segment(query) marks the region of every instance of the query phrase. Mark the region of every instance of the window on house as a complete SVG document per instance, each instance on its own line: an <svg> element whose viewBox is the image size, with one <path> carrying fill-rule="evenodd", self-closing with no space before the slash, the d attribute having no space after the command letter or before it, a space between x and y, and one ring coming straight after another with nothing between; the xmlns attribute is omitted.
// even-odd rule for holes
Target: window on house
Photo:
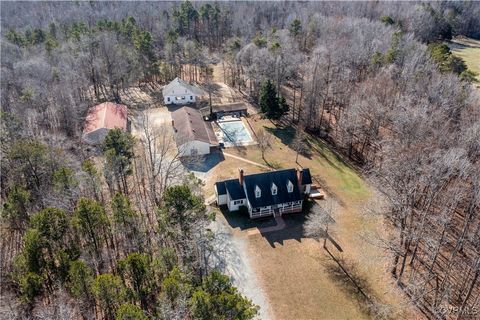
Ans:
<svg viewBox="0 0 480 320"><path fill-rule="evenodd" d="M278 190L276 185L273 183L272 182L271 191L272 195L277 195Z"/></svg>
<svg viewBox="0 0 480 320"><path fill-rule="evenodd" d="M170 97L167 97L167 101L170 102Z"/></svg>
<svg viewBox="0 0 480 320"><path fill-rule="evenodd" d="M255 196L256 198L260 198L261 196L261 190L258 186L258 184L255 188Z"/></svg>
<svg viewBox="0 0 480 320"><path fill-rule="evenodd" d="M287 189L289 193L293 192L294 187L293 183L289 180L287 184Z"/></svg>
<svg viewBox="0 0 480 320"><path fill-rule="evenodd" d="M193 96L190 96L190 100L193 100Z"/></svg>
<svg viewBox="0 0 480 320"><path fill-rule="evenodd" d="M235 200L234 203L234 205L242 204L243 202L243 200Z"/></svg>

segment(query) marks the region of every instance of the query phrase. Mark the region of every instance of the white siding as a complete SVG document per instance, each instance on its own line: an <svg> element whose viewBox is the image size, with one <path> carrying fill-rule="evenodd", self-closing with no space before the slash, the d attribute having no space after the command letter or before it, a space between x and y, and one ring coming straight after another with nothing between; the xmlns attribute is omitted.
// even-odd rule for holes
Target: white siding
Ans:
<svg viewBox="0 0 480 320"><path fill-rule="evenodd" d="M217 204L219 205L223 205L227 204L228 199L227 198L227 194L222 195L218 195L217 187L215 185L215 193L217 200Z"/></svg>
<svg viewBox="0 0 480 320"><path fill-rule="evenodd" d="M305 185L305 194L309 194L311 189L311 185L310 184L306 184L308 185Z"/></svg>
<svg viewBox="0 0 480 320"><path fill-rule="evenodd" d="M191 141L183 144L178 148L181 156L205 155L210 153L210 144L202 141L194 140L196 141Z"/></svg>
<svg viewBox="0 0 480 320"><path fill-rule="evenodd" d="M196 97L194 94L190 93L184 93L186 94L173 95L169 95L164 97L164 102L166 105L173 104L177 104L179 105L193 103L196 101Z"/></svg>
<svg viewBox="0 0 480 320"><path fill-rule="evenodd" d="M234 200L229 199L228 205L229 211L238 211L241 206L245 206L246 204L246 199Z"/></svg>

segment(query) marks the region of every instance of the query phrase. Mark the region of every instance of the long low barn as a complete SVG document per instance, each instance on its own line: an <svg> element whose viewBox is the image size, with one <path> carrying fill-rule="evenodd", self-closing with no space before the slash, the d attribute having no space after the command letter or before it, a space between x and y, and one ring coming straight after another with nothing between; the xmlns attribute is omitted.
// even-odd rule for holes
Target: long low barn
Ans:
<svg viewBox="0 0 480 320"><path fill-rule="evenodd" d="M172 112L172 123L175 134L175 140L181 156L187 156L204 155L210 153L210 148L213 147L218 146L218 142L212 128L211 123L204 121L199 111L190 107L183 107Z"/></svg>
<svg viewBox="0 0 480 320"><path fill-rule="evenodd" d="M232 103L217 105L212 105L212 111L215 115L217 118L226 115L230 115L245 116L248 114L247 110L247 106L245 103L241 102L235 102L237 103ZM205 107L200 110L201 113L203 117L209 117L210 115L210 107Z"/></svg>

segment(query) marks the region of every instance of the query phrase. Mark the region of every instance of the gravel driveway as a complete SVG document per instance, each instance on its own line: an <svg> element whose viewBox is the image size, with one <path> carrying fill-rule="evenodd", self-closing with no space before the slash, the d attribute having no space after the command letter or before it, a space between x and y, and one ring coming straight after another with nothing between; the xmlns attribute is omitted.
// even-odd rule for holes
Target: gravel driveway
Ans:
<svg viewBox="0 0 480 320"><path fill-rule="evenodd" d="M214 248L214 256L211 261L213 266L219 268L222 272L231 277L233 284L245 295L260 307L259 318L263 320L271 319L270 312L270 308L267 300L259 284L256 276L250 265L246 247L247 246L244 236L234 235L223 216L220 213L212 224L212 229L215 233Z"/></svg>

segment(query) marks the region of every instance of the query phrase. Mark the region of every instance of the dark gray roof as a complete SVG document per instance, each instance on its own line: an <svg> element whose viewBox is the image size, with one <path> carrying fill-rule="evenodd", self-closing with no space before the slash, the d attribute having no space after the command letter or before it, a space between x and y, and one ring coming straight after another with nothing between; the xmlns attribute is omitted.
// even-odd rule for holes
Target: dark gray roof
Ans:
<svg viewBox="0 0 480 320"><path fill-rule="evenodd" d="M299 190L297 177L295 169L288 169L284 170L274 171L250 175L246 175L244 179L247 192L247 196L251 206L255 208L273 205L288 202L302 200L302 196ZM271 191L272 183L274 183L277 187L277 194L273 196ZM293 185L293 192L289 193L287 187L288 181L291 181ZM261 191L261 196L258 198L255 197L255 190L258 185Z"/></svg>
<svg viewBox="0 0 480 320"><path fill-rule="evenodd" d="M302 177L302 185L311 184L312 184L312 180L310 172L308 168L304 168L303 170Z"/></svg>
<svg viewBox="0 0 480 320"><path fill-rule="evenodd" d="M216 182L215 186L216 186L217 191L218 195L226 195L227 193L225 183L225 181L220 181L222 182Z"/></svg>
<svg viewBox="0 0 480 320"><path fill-rule="evenodd" d="M232 200L236 200L248 198L253 208L268 206L282 203L302 200L303 197L298 187L297 173L295 169L288 169L284 170L273 171L243 176L247 194L245 196L245 192L240 184L238 179L234 179L218 182L216 183L218 195L226 194L227 189ZM302 185L311 184L312 181L309 169L303 169L302 178ZM276 184L277 190L277 194L273 196L271 191L272 183ZM257 186L261 191L261 197L255 198L255 190ZM289 193L287 185L289 181L293 184L293 192Z"/></svg>
<svg viewBox="0 0 480 320"><path fill-rule="evenodd" d="M238 179L233 179L225 181L224 180L226 189L227 190L229 194L231 199L234 200L244 199L246 198L245 193L243 188L240 184Z"/></svg>
<svg viewBox="0 0 480 320"><path fill-rule="evenodd" d="M217 140L212 128L211 123L204 121L198 110L190 107L181 107L173 112L171 114L175 131L175 138L178 146L187 142L197 140L212 144L216 144Z"/></svg>
<svg viewBox="0 0 480 320"><path fill-rule="evenodd" d="M212 105L212 110L214 113L223 112L240 112L238 111L246 112L247 110L247 105L243 102L236 102L234 103L230 103L218 105ZM210 107L205 107L200 110L200 111L204 117L205 116L209 115L210 111Z"/></svg>

